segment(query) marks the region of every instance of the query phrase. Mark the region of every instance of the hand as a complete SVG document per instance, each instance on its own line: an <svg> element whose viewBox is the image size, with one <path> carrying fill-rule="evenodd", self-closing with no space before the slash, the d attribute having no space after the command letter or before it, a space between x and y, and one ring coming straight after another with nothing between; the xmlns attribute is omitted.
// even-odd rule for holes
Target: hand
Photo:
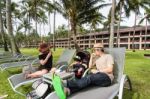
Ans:
<svg viewBox="0 0 150 99"><path fill-rule="evenodd" d="M96 55L97 54L93 53L92 52L91 57L95 57Z"/></svg>
<svg viewBox="0 0 150 99"><path fill-rule="evenodd" d="M56 68L52 68L50 72L53 73L56 71Z"/></svg>
<svg viewBox="0 0 150 99"><path fill-rule="evenodd" d="M78 71L78 73L81 73L83 69L81 68L79 68Z"/></svg>
<svg viewBox="0 0 150 99"><path fill-rule="evenodd" d="M90 71L94 74L98 73L99 71L95 69L93 69Z"/></svg>

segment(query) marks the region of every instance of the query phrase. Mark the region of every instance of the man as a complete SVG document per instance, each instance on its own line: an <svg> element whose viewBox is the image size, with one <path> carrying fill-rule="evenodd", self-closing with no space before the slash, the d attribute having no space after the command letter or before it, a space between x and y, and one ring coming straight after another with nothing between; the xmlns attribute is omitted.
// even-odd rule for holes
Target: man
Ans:
<svg viewBox="0 0 150 99"><path fill-rule="evenodd" d="M96 68L97 69L90 71L93 73L89 75L78 80L73 80L67 81L67 85L65 89L65 93L68 95L78 91L92 85L92 86L96 86L103 87L111 85L111 81L112 82L114 78L113 73L113 68L114 62L113 57L109 54L107 54L104 52L103 45L99 43L95 44L93 49L94 53L92 53L90 63L91 61L89 68L92 68L93 62L92 63L93 55L98 57L95 62Z"/></svg>

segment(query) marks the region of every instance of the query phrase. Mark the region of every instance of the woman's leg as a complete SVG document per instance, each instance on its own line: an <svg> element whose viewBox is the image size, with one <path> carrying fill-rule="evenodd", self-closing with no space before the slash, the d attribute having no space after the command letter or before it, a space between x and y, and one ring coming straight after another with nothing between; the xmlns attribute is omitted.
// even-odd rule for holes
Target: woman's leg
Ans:
<svg viewBox="0 0 150 99"><path fill-rule="evenodd" d="M45 74L49 72L48 71L47 69L42 69L42 70L34 72L35 73L29 74L28 73L27 78L35 78L40 77Z"/></svg>

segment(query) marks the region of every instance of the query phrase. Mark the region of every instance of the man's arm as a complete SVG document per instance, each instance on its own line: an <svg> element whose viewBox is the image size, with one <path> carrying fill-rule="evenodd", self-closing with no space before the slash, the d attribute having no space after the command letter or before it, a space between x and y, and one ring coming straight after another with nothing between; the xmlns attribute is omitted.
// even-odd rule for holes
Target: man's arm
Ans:
<svg viewBox="0 0 150 99"><path fill-rule="evenodd" d="M99 69L100 72L103 72L108 74L113 72L113 66L113 65L106 68L101 70Z"/></svg>
<svg viewBox="0 0 150 99"><path fill-rule="evenodd" d="M113 72L114 59L113 58L110 54L107 58L106 63L107 64L106 68L105 68L101 70L99 69L100 72L108 73L108 74Z"/></svg>
<svg viewBox="0 0 150 99"><path fill-rule="evenodd" d="M92 52L89 63L89 68L92 68L95 64L96 63L92 61L95 61L93 59L95 56L94 52L93 54Z"/></svg>

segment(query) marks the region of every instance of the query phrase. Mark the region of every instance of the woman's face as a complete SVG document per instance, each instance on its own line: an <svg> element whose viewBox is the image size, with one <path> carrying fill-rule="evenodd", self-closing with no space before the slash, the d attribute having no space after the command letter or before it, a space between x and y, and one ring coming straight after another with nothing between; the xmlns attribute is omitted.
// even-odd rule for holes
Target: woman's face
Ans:
<svg viewBox="0 0 150 99"><path fill-rule="evenodd" d="M48 51L48 48L43 48L39 51L42 53L44 53Z"/></svg>

